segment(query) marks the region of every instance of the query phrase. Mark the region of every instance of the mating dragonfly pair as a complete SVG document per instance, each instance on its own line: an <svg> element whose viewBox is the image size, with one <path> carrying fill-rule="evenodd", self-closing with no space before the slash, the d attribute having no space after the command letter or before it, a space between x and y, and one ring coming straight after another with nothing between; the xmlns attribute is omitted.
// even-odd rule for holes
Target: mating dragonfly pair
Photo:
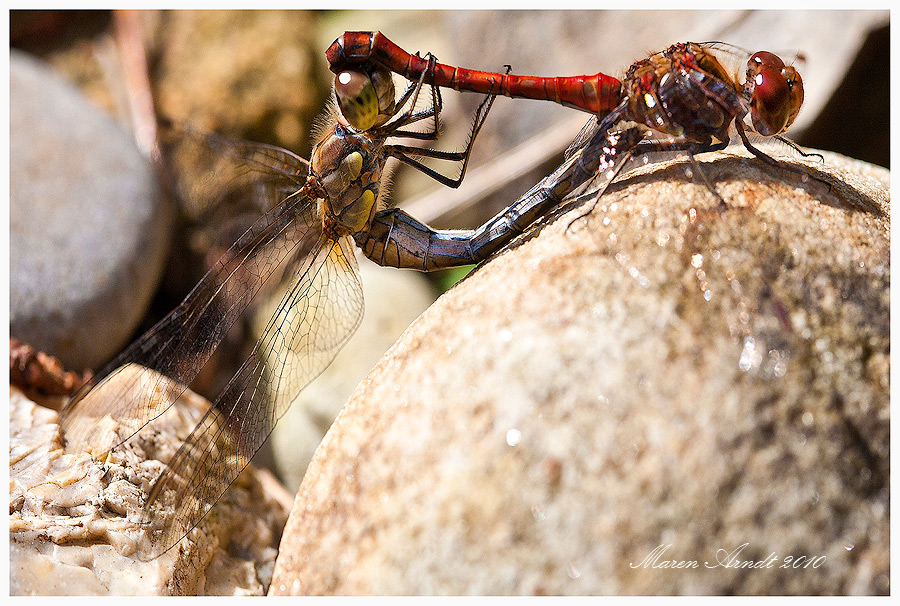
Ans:
<svg viewBox="0 0 900 606"><path fill-rule="evenodd" d="M171 406L199 372L232 325L262 290L283 278L289 285L254 349L153 485L143 509L147 535L138 555L148 560L170 549L198 523L248 463L301 390L327 367L358 326L363 312L363 297L352 240L376 263L425 271L484 261L567 199L587 189L599 196L634 153L681 150L690 154L725 148L733 125L746 148L769 165L779 163L751 145L746 130L778 138L796 117L803 100L803 84L797 71L769 52L750 55L743 84L718 59L738 56L739 50L723 45L677 44L631 66L622 81L602 74L564 78L539 78L452 68L428 56L409 55L378 32L347 32L328 49L338 106L328 129L315 146L309 162L285 149L173 129L179 145L194 145L213 152L219 162L210 174L218 186L203 195L249 195L266 210L262 216L239 238L178 307L112 361L72 398L60 421L69 452L91 450L96 456L128 439ZM461 183L473 144L497 94L554 101L595 115L572 145L562 165L514 203L479 228L469 231L440 231L427 227L398 208L385 208L380 186L386 160L392 157L451 187ZM439 86L485 94L464 152L447 152L389 143L388 138L437 139L441 99ZM460 176L454 180L423 164L424 157L461 163ZM113 443L101 444L101 420L108 415L123 427ZM404 93L396 99L392 73L410 81ZM418 111L419 96L430 90L430 107ZM430 131L408 130L415 123L431 124Z"/></svg>

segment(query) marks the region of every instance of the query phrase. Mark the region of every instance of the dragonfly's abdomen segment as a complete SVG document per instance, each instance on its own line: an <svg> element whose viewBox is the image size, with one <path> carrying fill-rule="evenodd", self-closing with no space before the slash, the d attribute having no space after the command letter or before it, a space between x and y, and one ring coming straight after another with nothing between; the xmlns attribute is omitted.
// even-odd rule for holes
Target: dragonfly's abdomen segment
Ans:
<svg viewBox="0 0 900 606"><path fill-rule="evenodd" d="M460 68L450 68L438 63L435 67L434 82L440 86L449 86L455 89L539 100L550 100L565 106L594 113L605 113L613 109L621 99L621 84L619 80L600 73L593 75L585 75L562 78L558 77L540 77L490 73Z"/></svg>
<svg viewBox="0 0 900 606"><path fill-rule="evenodd" d="M336 72L373 61L411 80L417 80L425 72L425 83L483 94L500 94L505 96L553 101L579 110L603 114L615 108L621 99L621 81L602 73L564 78L524 76L485 72L454 67L435 62L430 76L428 72L429 61L425 58L409 54L378 32L344 32L326 52L332 71Z"/></svg>
<svg viewBox="0 0 900 606"><path fill-rule="evenodd" d="M431 271L481 262L489 257L525 230L540 214L528 215L510 215L507 210L476 230L436 230L418 221L400 209L394 208L377 214L368 231L355 234L356 241L366 255L380 265L424 271ZM546 210L560 203L562 199L550 196L542 200L541 208Z"/></svg>
<svg viewBox="0 0 900 606"><path fill-rule="evenodd" d="M353 233L366 229L374 213L379 191L380 180L385 161L384 155L378 152L380 146L361 133L356 133L337 124L333 130L313 150L311 163L312 169L318 176L325 195L326 214L329 222L339 227L340 235Z"/></svg>
<svg viewBox="0 0 900 606"><path fill-rule="evenodd" d="M377 213L368 232L354 234L355 240L369 258L381 265L428 271L481 262L498 251L527 229L540 218L559 206L566 197L578 191L599 172L599 189L593 190L595 195L600 195L624 165L643 137L639 127L631 127L619 133L610 133L603 129L599 130L583 149L573 156L514 203L481 226L473 230L436 230L414 219L400 209L390 209Z"/></svg>
<svg viewBox="0 0 900 606"><path fill-rule="evenodd" d="M482 262L522 233L540 217L559 205L566 196L581 183L575 182L577 156L570 160L536 185L516 202L475 230L436 230L416 220L400 209L389 209L376 214L367 233L354 234L357 243L368 257L380 265L429 271ZM591 161L601 161L599 156Z"/></svg>

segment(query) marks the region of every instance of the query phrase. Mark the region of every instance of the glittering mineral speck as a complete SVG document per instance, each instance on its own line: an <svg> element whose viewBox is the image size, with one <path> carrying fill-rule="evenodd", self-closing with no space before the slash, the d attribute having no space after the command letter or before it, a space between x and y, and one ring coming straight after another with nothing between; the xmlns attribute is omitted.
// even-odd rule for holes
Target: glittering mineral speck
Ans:
<svg viewBox="0 0 900 606"><path fill-rule="evenodd" d="M567 573L570 578L575 579L579 578L581 576L581 572L573 563L569 563L567 569Z"/></svg>
<svg viewBox="0 0 900 606"><path fill-rule="evenodd" d="M545 518L545 512L543 506L539 505L540 504L536 504L531 507L531 513L535 520L539 521L543 521Z"/></svg>
<svg viewBox="0 0 900 606"><path fill-rule="evenodd" d="M755 340L751 337L746 337L744 340L744 344L739 361L739 369L746 372L759 366L762 358L761 353L755 348Z"/></svg>
<svg viewBox="0 0 900 606"><path fill-rule="evenodd" d="M788 354L781 350L769 350L769 359L766 370L772 374L773 376L778 378L783 377L786 373L788 365Z"/></svg>
<svg viewBox="0 0 900 606"><path fill-rule="evenodd" d="M516 429L511 429L507 432L506 439L508 446L516 446L520 442L521 438L521 432Z"/></svg>

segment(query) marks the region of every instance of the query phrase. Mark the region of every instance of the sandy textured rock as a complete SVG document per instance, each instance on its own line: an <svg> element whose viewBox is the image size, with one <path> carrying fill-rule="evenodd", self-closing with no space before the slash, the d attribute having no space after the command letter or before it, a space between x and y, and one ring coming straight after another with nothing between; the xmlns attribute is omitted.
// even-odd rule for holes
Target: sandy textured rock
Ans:
<svg viewBox="0 0 900 606"><path fill-rule="evenodd" d="M154 560L142 563L134 554L142 533L137 523L146 493L168 459L209 404L190 392L147 430L111 453L101 463L86 454L65 454L61 446L56 412L32 403L16 388L10 391L10 592L15 595L164 595L195 594L218 595L259 595L265 593L271 576L278 543L289 505L280 486L270 475L248 467L207 517L178 546Z"/></svg>
<svg viewBox="0 0 900 606"><path fill-rule="evenodd" d="M729 207L721 213L704 185L685 176L685 161L644 167L616 183L584 220L572 221L588 207L578 207L484 266L442 297L412 325L352 396L320 446L299 491L282 543L270 594L868 594L889 592L889 173L830 154L809 169L831 182L832 188L744 159L731 150L699 158ZM697 561L699 568L671 569L664 561ZM764 561L755 569L735 568L736 562Z"/></svg>

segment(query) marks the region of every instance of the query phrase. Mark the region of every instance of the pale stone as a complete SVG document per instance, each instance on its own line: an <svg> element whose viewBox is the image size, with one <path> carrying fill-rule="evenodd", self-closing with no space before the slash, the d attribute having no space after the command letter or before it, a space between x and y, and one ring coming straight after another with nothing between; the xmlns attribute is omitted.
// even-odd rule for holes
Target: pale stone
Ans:
<svg viewBox="0 0 900 606"><path fill-rule="evenodd" d="M290 502L271 475L249 466L205 519L175 547L152 561L139 561L135 550L141 537L140 514L146 494L163 467L162 461L145 459L148 452L172 454L179 444L177 437L187 435L209 403L189 391L149 428L99 461L86 454L64 454L55 411L38 406L15 388L10 389L10 592L15 595L260 595L265 593L271 575L278 542Z"/></svg>
<svg viewBox="0 0 900 606"><path fill-rule="evenodd" d="M283 539L270 594L872 594L889 592L889 172L833 155L806 164L832 187L745 158L748 154L731 149L698 157L728 206L723 211L700 180L685 175L689 162L677 161L636 169L612 186L587 216L588 200L486 264L443 296L410 327L355 392L318 448L297 496ZM716 558L740 548L738 560L776 560L770 568L740 569L715 566ZM818 568L783 568L786 558L803 556ZM698 561L699 568L674 569L675 561Z"/></svg>

